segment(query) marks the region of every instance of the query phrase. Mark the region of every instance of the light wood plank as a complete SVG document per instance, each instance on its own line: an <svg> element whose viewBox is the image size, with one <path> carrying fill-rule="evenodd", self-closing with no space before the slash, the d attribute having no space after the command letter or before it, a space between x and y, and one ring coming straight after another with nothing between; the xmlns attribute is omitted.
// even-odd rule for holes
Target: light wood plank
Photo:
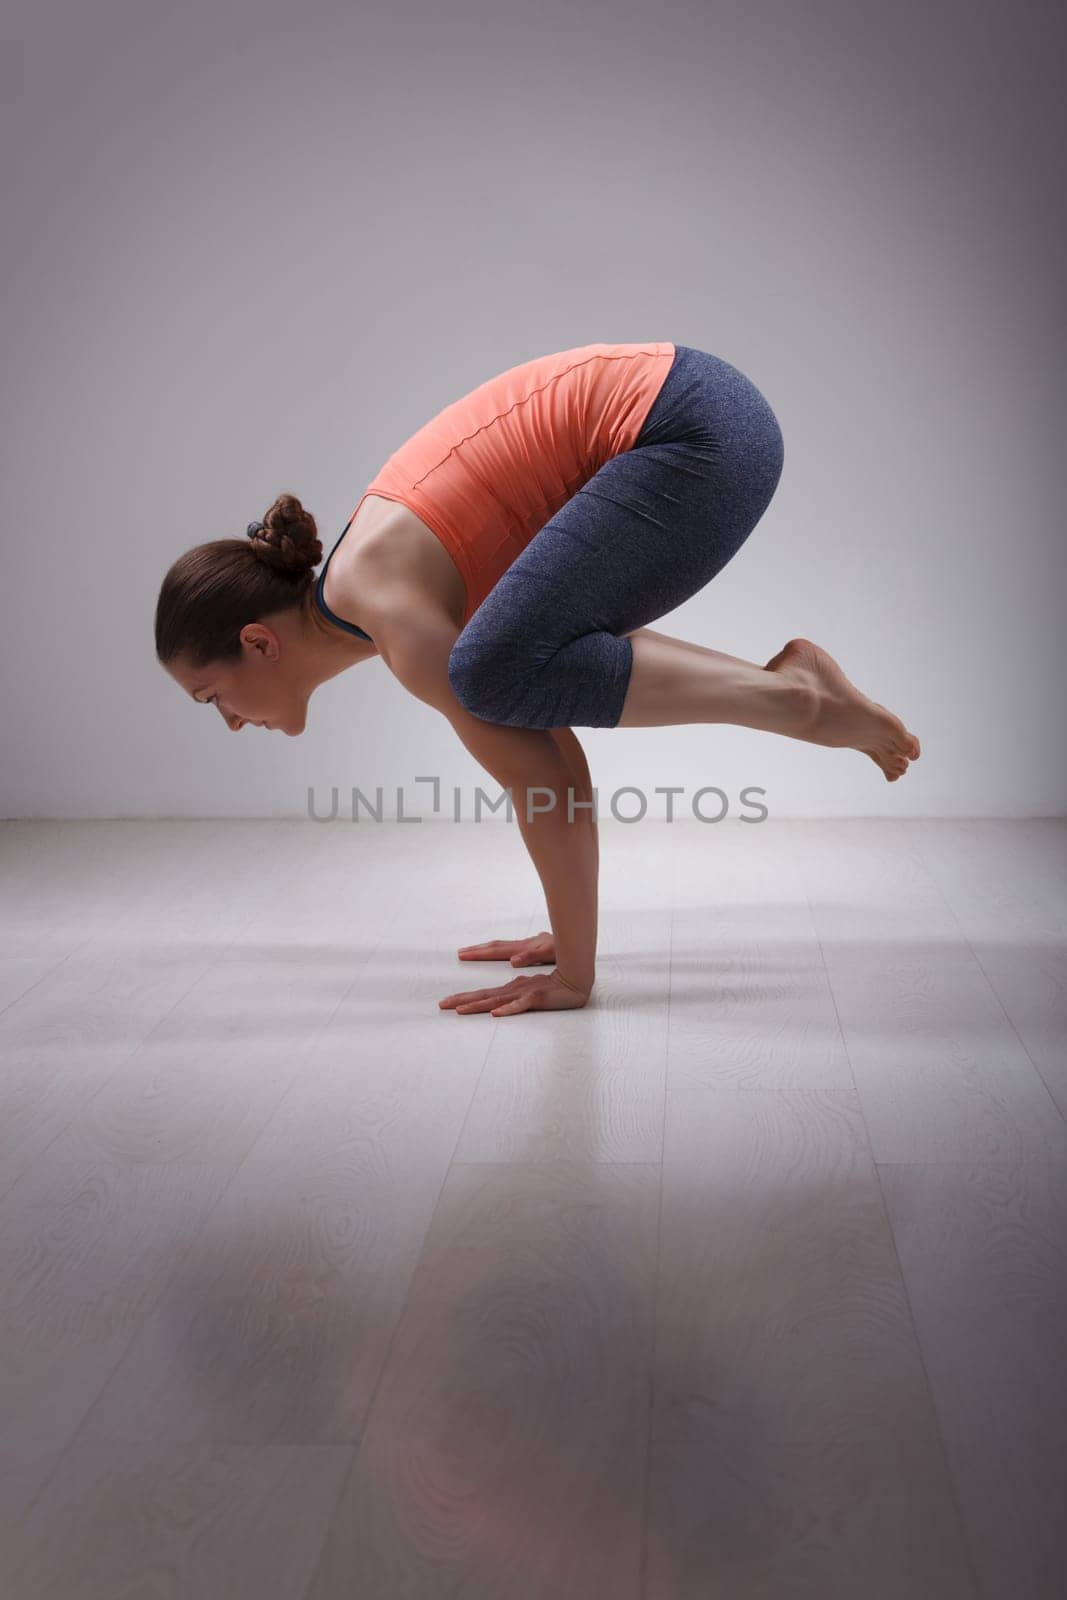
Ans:
<svg viewBox="0 0 1067 1600"><path fill-rule="evenodd" d="M48 1160L28 1167L0 1204L0 1428L8 1438L44 1442L70 1438L196 1238L204 1222L296 1077L306 1054L352 980L352 970L342 961L309 979L308 962L298 957L287 966L253 961L217 962L103 1083L48 1149ZM405 845L393 861L367 867L364 903L386 923ZM329 906L320 914L320 928L329 931Z"/></svg>
<svg viewBox="0 0 1067 1600"><path fill-rule="evenodd" d="M645 1458L658 1176L655 1167L561 1164L452 1166L358 1454L308 1600L395 1595L414 1600L459 1593L513 1600L590 1600L591 1596L638 1598L642 1489Z"/></svg>
<svg viewBox="0 0 1067 1600"><path fill-rule="evenodd" d="M547 1040L541 1014L500 1018L455 1159L459 1161L514 1162L549 1161L660 1162L670 987L672 833L669 827L646 823L622 824L613 820L601 826L601 886L596 986L586 1008L555 1014ZM472 988L507 980L508 969L486 966L480 983L471 967ZM543 908L535 910L529 931L547 927Z"/></svg>
<svg viewBox="0 0 1067 1600"><path fill-rule="evenodd" d="M957 821L911 821L906 829L957 918L960 928L1061 1115L1067 1117L1067 875L1067 823L1054 819L1033 819L1023 824L1000 819L965 819Z"/></svg>
<svg viewBox="0 0 1067 1600"><path fill-rule="evenodd" d="M81 1431L79 1443L150 1438L302 1443L357 1440L495 1026L493 1018L460 1018L437 1008L454 942L470 942L512 909L517 887L505 860L510 839L441 828L418 836L383 833L353 889L324 900L317 877L289 893L277 938L295 939L311 1014L323 1004L326 977L354 956L335 935L344 926L376 940L310 1048L301 1053L298 1074L115 1372ZM478 880L472 899L459 914L448 897L419 896L433 849L451 852L444 870L468 872L486 852L500 868ZM270 972L281 973L279 947L247 930L239 943ZM294 1011L290 1029L297 1041L311 1026ZM401 937L390 924L400 909L405 915ZM333 869L338 884L345 877L340 860ZM242 971L230 956L226 973Z"/></svg>
<svg viewBox="0 0 1067 1600"><path fill-rule="evenodd" d="M797 868L793 829L772 820L754 824L728 818L713 827L690 819L671 825L676 838L670 1005L669 1087L767 1090L801 1088L854 1093L853 1077L808 900Z"/></svg>
<svg viewBox="0 0 1067 1600"><path fill-rule="evenodd" d="M1067 1539L1063 1529L1067 1486L1067 1172L1061 1164L1034 1162L1015 1168L958 1163L920 1167L891 1164L878 1169L983 1595L1010 1595L1021 1600L1056 1600L1067 1592Z"/></svg>
<svg viewBox="0 0 1067 1600"><path fill-rule="evenodd" d="M444 1181L467 1102L459 1084L448 1072L412 1095L406 1073L391 1087L365 1027L359 1039L339 1029L301 1064L302 1084L274 1117L170 1278L83 1426L79 1443L152 1439L257 1443L356 1443Z"/></svg>
<svg viewBox="0 0 1067 1600"><path fill-rule="evenodd" d="M908 835L906 825L878 820L835 825L832 831L807 822L795 823L800 868L807 888L874 1154L879 1162L897 1164L958 1160L1015 1164L1027 1158L1067 1160L1067 1127L962 934L957 920Z"/></svg>
<svg viewBox="0 0 1067 1600"><path fill-rule="evenodd" d="M648 1519L647 1600L680 1600L722 1593L738 1600L790 1592L840 1598L929 1594L948 1600L973 1594L965 1549L923 1366L861 1118L850 1096L813 1092L671 1090L668 1095Z"/></svg>
<svg viewBox="0 0 1067 1600"><path fill-rule="evenodd" d="M31 957L0 957L0 1020L4 1011L32 989L66 959L66 955L53 954Z"/></svg>
<svg viewBox="0 0 1067 1600"><path fill-rule="evenodd" d="M151 1444L109 1449L76 1449L68 1454L0 1553L0 1581L13 1600L116 1600L120 1596L169 1596L200 1600L303 1600L353 1452L342 1447L229 1447L184 1451L168 1445Z"/></svg>
<svg viewBox="0 0 1067 1600"><path fill-rule="evenodd" d="M601 824L602 975L594 1005L573 1013L494 1020L439 1011L451 989L503 981L508 969L459 963L456 945L546 926L539 885L514 824L102 823L0 825L0 1591L110 1595L162 1582L178 1593L274 1594L253 1558L196 1532L197 1505L270 1548L274 1526L298 1516L311 1533L294 1557L294 1593L1057 1598L1064 1587L1064 902L1067 899L1067 825L1051 819ZM276 1450L330 1451L342 1468L333 1478L260 1469ZM165 1522L188 1482L220 1485L219 1499L196 1502L187 1549ZM653 1288L663 1110L667 1095L659 1309Z"/></svg>

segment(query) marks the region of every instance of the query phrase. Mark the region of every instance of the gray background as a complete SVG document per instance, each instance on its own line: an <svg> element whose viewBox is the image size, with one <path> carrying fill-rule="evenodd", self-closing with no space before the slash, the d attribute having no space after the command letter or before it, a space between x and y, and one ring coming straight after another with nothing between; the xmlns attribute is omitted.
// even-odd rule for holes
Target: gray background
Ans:
<svg viewBox="0 0 1067 1600"><path fill-rule="evenodd" d="M592 342L671 339L721 354L756 380L782 422L787 460L775 501L731 566L658 627L763 662L794 633L825 643L859 685L920 733L925 755L901 783L888 785L868 758L723 726L584 732L602 804L619 785L720 785L734 801L745 784L764 786L772 814L1050 814L1064 811L1063 251L1063 27L1059 5L852 0L476 1L472 3L8 3L3 18L0 144L3 190L3 814L7 816L301 815L309 789L405 786L408 811L427 809L416 773L496 792L439 715L407 695L376 660L317 690L302 739L249 728L232 735L214 712L196 709L155 663L151 623L162 572L185 547L243 529L287 488L314 512L327 551L384 457L442 406L494 373L539 354Z"/></svg>

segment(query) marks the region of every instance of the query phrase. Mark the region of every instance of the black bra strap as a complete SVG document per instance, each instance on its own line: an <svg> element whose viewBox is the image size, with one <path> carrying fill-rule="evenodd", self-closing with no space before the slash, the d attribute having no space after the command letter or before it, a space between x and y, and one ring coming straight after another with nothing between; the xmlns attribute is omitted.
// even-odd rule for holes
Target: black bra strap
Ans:
<svg viewBox="0 0 1067 1600"><path fill-rule="evenodd" d="M326 617L336 625L356 636L373 643L371 636L365 631L335 614L329 607L325 601L323 593L324 580L329 562L348 530L355 515L353 511L353 516L349 519L326 559L318 575L315 585L315 599L319 608Z"/></svg>

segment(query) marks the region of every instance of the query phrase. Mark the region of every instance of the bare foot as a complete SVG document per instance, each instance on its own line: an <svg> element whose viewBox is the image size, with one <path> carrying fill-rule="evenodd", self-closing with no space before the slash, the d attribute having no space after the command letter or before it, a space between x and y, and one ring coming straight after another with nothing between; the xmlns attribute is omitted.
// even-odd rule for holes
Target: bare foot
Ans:
<svg viewBox="0 0 1067 1600"><path fill-rule="evenodd" d="M847 747L866 753L882 769L888 781L895 781L908 769L909 761L921 755L920 742L891 711L861 693L826 651L806 638L792 638L764 667L817 690L816 711L806 731L797 736L807 741L832 747Z"/></svg>

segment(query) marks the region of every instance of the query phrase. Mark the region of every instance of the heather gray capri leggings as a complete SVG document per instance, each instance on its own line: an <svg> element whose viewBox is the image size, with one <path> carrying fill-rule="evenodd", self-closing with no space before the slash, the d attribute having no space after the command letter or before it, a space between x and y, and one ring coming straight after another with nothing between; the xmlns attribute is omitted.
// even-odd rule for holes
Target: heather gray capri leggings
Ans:
<svg viewBox="0 0 1067 1600"><path fill-rule="evenodd" d="M753 530L774 494L783 466L783 436L768 402L749 379L722 358L678 344L674 361L633 447L607 461L536 534L471 616L451 649L448 670L451 687L464 708L483 720L518 727L615 726L621 716L632 667L632 645L624 635L672 611L719 572Z"/></svg>

